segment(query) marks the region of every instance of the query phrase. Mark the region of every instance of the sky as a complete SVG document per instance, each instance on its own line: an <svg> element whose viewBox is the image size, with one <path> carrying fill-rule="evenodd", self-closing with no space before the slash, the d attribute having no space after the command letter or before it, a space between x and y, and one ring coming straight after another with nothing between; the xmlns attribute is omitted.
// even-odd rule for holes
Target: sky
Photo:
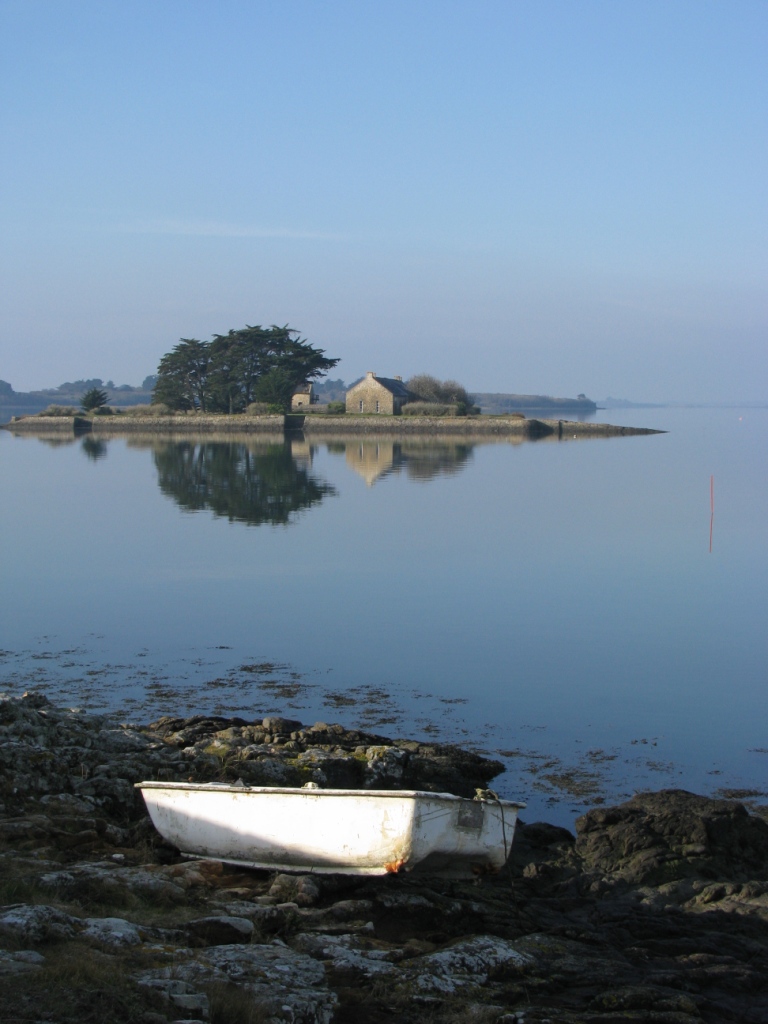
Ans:
<svg viewBox="0 0 768 1024"><path fill-rule="evenodd" d="M768 187L768 2L758 0L200 0L0 0L0 235L0 376L19 392L92 376L137 385L181 338L206 338L249 324L288 324L340 362L333 374L350 382L368 370L387 376L428 372L475 390L656 401L727 402L768 401Z"/></svg>

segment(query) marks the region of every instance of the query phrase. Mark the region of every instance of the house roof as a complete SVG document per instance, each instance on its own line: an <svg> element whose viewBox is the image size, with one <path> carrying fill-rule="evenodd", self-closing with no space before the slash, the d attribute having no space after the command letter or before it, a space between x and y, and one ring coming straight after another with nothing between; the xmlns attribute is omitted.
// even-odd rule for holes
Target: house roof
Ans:
<svg viewBox="0 0 768 1024"><path fill-rule="evenodd" d="M363 379L349 389L350 391L361 384L371 380L375 381L393 394L394 396L406 399L411 397L411 394L401 379L381 377L369 372Z"/></svg>
<svg viewBox="0 0 768 1024"><path fill-rule="evenodd" d="M400 397L406 398L410 396L410 393L406 387L402 380L379 377L374 377L377 381L394 395Z"/></svg>

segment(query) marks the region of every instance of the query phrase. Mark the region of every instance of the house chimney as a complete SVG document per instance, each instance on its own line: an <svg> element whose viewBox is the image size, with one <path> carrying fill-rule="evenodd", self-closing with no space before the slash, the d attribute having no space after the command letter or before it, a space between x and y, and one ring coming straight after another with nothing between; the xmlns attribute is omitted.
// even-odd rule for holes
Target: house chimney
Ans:
<svg viewBox="0 0 768 1024"><path fill-rule="evenodd" d="M373 371L367 371L367 375L366 373L367 378L371 379L375 377L375 375Z"/></svg>
<svg viewBox="0 0 768 1024"><path fill-rule="evenodd" d="M395 376L394 380L401 381L401 383L403 379L402 376Z"/></svg>

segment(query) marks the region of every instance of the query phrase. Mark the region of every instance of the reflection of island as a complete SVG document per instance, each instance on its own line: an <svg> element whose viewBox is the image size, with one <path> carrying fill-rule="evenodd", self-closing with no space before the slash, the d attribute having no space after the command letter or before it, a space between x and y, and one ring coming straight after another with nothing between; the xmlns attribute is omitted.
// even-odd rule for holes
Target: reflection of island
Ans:
<svg viewBox="0 0 768 1024"><path fill-rule="evenodd" d="M152 444L160 489L187 511L209 510L230 520L256 525L267 524L288 524L298 513L319 503L327 496L337 493L332 486L320 480L309 471L310 459L297 461L292 456L289 444L279 441L267 443L250 440L246 443L198 441Z"/></svg>
<svg viewBox="0 0 768 1024"><path fill-rule="evenodd" d="M472 456L474 445L450 440L440 441L432 438L421 441L414 439L394 440L390 438L351 438L329 446L329 450L344 454L348 465L371 486L381 477L404 470L412 480L427 481L443 474L449 475L461 471Z"/></svg>
<svg viewBox="0 0 768 1024"><path fill-rule="evenodd" d="M35 439L52 448L63 447L69 445L73 445L78 438L73 434L68 435L51 431L53 432L41 432L34 435Z"/></svg>

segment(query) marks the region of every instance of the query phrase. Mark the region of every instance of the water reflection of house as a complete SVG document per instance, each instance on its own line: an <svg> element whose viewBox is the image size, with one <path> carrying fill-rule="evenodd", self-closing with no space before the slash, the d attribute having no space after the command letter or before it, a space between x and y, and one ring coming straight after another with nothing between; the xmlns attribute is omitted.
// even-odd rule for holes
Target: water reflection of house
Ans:
<svg viewBox="0 0 768 1024"><path fill-rule="evenodd" d="M440 475L451 475L462 470L471 457L474 445L463 442L431 440L427 441L410 440L395 441L383 438L357 438L347 441L343 448L348 466L361 476L370 487L378 480L387 475L401 472L404 468L411 480L426 482Z"/></svg>
<svg viewBox="0 0 768 1024"><path fill-rule="evenodd" d="M389 378L379 377L369 370L364 378L346 392L346 413L393 415L398 415L403 405L414 398L404 384L401 377Z"/></svg>
<svg viewBox="0 0 768 1024"><path fill-rule="evenodd" d="M290 442L291 455L297 465L308 468L312 467L315 447L302 438L300 439L296 438L292 438Z"/></svg>
<svg viewBox="0 0 768 1024"><path fill-rule="evenodd" d="M378 479L392 471L400 461L400 443L380 438L379 440L357 440L347 443L345 453L347 465L362 476L368 486L372 486Z"/></svg>

